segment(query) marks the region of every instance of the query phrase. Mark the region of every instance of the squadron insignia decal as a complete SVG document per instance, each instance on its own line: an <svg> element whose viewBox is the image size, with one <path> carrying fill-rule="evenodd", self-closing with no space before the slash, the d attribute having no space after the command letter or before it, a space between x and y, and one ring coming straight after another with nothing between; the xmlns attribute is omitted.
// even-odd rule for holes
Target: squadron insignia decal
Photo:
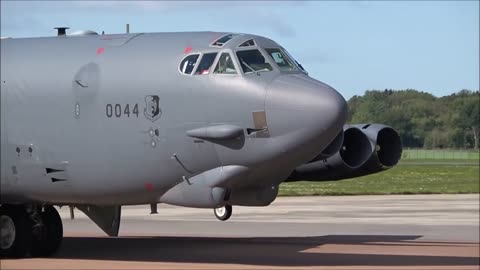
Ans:
<svg viewBox="0 0 480 270"><path fill-rule="evenodd" d="M161 117L162 111L159 105L159 96L155 95L149 95L145 97L146 107L144 110L144 114L146 118L153 122L157 120Z"/></svg>

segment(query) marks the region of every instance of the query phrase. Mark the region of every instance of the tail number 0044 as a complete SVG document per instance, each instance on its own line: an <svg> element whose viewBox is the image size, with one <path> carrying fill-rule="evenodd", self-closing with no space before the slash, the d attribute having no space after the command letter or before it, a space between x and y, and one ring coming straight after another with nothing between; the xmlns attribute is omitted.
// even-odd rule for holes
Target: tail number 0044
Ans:
<svg viewBox="0 0 480 270"><path fill-rule="evenodd" d="M107 104L106 107L105 112L106 110L106 116L109 118L116 117L114 118L127 117L134 116L138 118L139 114L138 108L138 104L132 105L133 109L131 111L130 106L131 105L127 104L122 106L122 104Z"/></svg>

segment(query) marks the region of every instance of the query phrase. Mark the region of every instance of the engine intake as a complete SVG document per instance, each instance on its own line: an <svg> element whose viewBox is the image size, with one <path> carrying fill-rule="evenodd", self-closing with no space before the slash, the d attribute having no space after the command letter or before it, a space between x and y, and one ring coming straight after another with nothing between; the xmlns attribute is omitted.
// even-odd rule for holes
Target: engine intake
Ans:
<svg viewBox="0 0 480 270"><path fill-rule="evenodd" d="M343 142L335 154L327 158L318 160L316 156L317 160L297 167L287 180L288 181L308 180L313 181L327 177L331 179L343 174L349 172L358 168L369 159L373 151L373 146L369 139L358 127L350 126L345 126L343 132ZM337 139L339 135L330 145L338 143ZM325 151L318 156L321 157ZM327 149L331 146L329 145L326 149Z"/></svg>
<svg viewBox="0 0 480 270"><path fill-rule="evenodd" d="M399 134L392 128L388 126L380 124L360 124L354 126L361 128L362 130L372 142L375 146L375 150L371 158L362 167L369 170L381 171L395 166L400 160L402 152L402 143Z"/></svg>
<svg viewBox="0 0 480 270"><path fill-rule="evenodd" d="M360 124L352 126L344 126L342 147L332 156L325 158L325 150L313 160L296 168L286 181L317 181L338 180L362 176L371 174L386 170L394 166L399 162L402 152L402 146L400 137L394 129L388 126L380 124ZM327 148L327 149L336 143L337 137Z"/></svg>

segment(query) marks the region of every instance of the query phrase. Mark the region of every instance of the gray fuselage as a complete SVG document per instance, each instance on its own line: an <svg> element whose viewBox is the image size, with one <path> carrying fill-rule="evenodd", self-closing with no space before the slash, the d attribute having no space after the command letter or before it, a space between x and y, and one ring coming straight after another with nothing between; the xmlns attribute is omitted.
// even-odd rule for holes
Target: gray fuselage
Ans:
<svg viewBox="0 0 480 270"><path fill-rule="evenodd" d="M298 166L310 160L322 151L342 129L346 119L346 101L334 89L310 77L301 70L281 71L271 58L266 57L273 67L272 71L245 73L235 55L236 51L256 48L266 55L264 48L281 48L278 44L264 37L244 34L235 37L220 47L211 46L212 42L227 33L198 32L76 36L8 39L1 41L1 203L29 203L119 205L162 202L162 196L169 190L188 179L217 168L220 176L223 169L233 165L243 169L241 176L213 184L233 191L275 189ZM180 63L187 55L197 53L201 55L210 52L219 52L207 75L181 74ZM237 74L215 74L213 70L220 56L220 52L230 52ZM249 38L256 42L252 47L238 47ZM212 131L205 131L205 138L196 134L211 127ZM241 135L223 135L236 132L236 127L241 129Z"/></svg>

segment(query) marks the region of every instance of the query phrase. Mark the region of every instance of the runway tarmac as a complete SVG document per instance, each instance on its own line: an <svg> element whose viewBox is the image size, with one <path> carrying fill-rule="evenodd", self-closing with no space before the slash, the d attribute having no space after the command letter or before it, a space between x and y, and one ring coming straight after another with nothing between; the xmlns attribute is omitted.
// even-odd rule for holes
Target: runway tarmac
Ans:
<svg viewBox="0 0 480 270"><path fill-rule="evenodd" d="M278 198L271 206L257 208L235 207L231 219L225 222L217 221L210 209L191 209L159 204L157 215L149 215L150 210L148 206L123 207L120 234L119 238L109 238L79 211L75 210L75 220L69 220L68 207L60 210L64 223L65 238L62 246L55 258L36 258L9 260L1 260L0 269L226 269L253 269L262 268L313 269L479 269L479 194L462 195L341 196L337 197L298 197Z"/></svg>

